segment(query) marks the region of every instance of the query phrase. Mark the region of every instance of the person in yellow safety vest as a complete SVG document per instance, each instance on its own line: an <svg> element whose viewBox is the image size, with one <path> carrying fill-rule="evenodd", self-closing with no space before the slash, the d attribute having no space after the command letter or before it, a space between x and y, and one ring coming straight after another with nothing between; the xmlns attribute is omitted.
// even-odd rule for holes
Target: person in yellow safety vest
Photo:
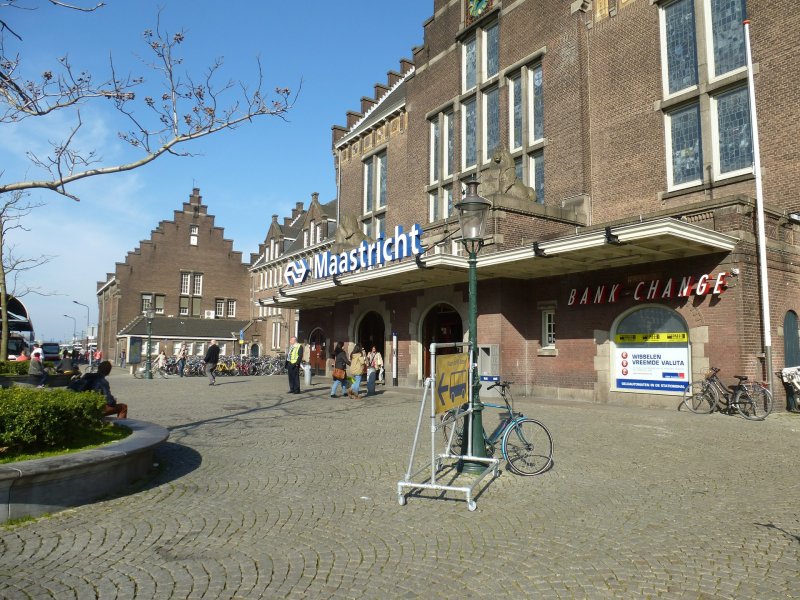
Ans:
<svg viewBox="0 0 800 600"><path fill-rule="evenodd" d="M288 393L295 394L300 394L300 364L303 357L303 346L297 342L297 338L293 336L289 339L290 344L287 356L287 368L289 384L289 389Z"/></svg>

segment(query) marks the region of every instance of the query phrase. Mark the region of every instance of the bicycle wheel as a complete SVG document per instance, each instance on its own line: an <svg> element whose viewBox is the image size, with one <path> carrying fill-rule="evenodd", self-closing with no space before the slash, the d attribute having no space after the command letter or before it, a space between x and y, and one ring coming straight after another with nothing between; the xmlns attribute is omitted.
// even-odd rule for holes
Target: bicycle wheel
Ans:
<svg viewBox="0 0 800 600"><path fill-rule="evenodd" d="M773 404L773 399L770 391L756 384L745 384L744 388L737 391L734 396L733 404L738 412L745 418L749 420L763 420L772 412Z"/></svg>
<svg viewBox="0 0 800 600"><path fill-rule="evenodd" d="M718 393L709 380L703 379L691 382L685 389L683 399L683 404L692 412L698 414L710 414L717 406L719 398Z"/></svg>
<svg viewBox="0 0 800 600"><path fill-rule="evenodd" d="M140 366L135 366L133 370L133 376L138 379L143 379L144 377L144 369L139 367Z"/></svg>
<svg viewBox="0 0 800 600"><path fill-rule="evenodd" d="M522 418L513 422L506 430L503 436L501 450L510 470L518 475L529 476L538 475L549 469L553 462L553 447L552 436L546 427L539 421L529 418Z"/></svg>
<svg viewBox="0 0 800 600"><path fill-rule="evenodd" d="M440 420L442 424L441 430L445 439L445 444L450 443L451 452L454 450L460 454L463 440L463 430L464 418L455 421L456 409L452 409L441 415ZM456 428L451 441L450 435L454 428Z"/></svg>

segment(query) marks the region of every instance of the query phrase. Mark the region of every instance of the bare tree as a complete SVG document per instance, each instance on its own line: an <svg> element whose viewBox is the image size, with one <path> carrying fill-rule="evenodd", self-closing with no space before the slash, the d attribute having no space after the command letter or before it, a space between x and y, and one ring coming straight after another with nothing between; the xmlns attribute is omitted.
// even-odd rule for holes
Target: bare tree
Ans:
<svg viewBox="0 0 800 600"><path fill-rule="evenodd" d="M33 269L50 261L53 257L46 255L40 255L36 257L26 257L19 254L16 247L9 239L9 234L15 230L29 231L23 224L23 219L34 209L44 205L40 203L33 203L27 200L25 191L17 191L0 196L3 200L0 204L0 310L2 310L2 331L0 335L0 347L7 354L9 334L7 311L9 297L14 296L18 298L23 297L29 293L46 293L38 288L26 287L22 288L18 286L20 276ZM5 353L1 359L5 360Z"/></svg>
<svg viewBox="0 0 800 600"><path fill-rule="evenodd" d="M142 60L147 76L118 73L112 57L106 76L75 68L66 55L57 59L53 67L35 76L24 74L22 55L9 48L23 43L23 36L9 24L13 10L34 10L47 2L59 9L92 12L102 8L103 2L78 3L55 0L0 0L0 124L9 124L59 113L68 115L72 124L63 139L50 141L48 151L42 155L29 150L26 154L42 178L4 181L0 172L0 202L10 194L37 189L51 190L74 200L80 199L67 188L69 184L82 179L137 169L166 154L190 156L184 145L200 138L239 127L261 116L284 118L297 97L288 88L278 87L271 96L263 91L263 75L260 61L256 61L251 83L221 79L222 59L217 59L198 75L187 72L179 51L186 38L184 30L169 34L157 18L155 29L145 31L143 37L149 57ZM96 149L79 149L76 140L83 123L81 108L97 102L110 102L128 125L118 133L119 138L134 148L135 154L128 162L106 165ZM3 349L7 335L6 292L5 280L1 275ZM19 206L22 197L12 195L1 206Z"/></svg>

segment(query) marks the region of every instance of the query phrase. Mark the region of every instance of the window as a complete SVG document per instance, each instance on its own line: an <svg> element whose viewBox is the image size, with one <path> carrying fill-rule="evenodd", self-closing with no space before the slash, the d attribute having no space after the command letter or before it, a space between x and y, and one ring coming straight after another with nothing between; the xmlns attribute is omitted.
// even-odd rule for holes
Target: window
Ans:
<svg viewBox="0 0 800 600"><path fill-rule="evenodd" d="M517 179L536 191L536 201L540 204L544 204L544 116L543 73L541 63L533 62L509 74L507 78L508 92L508 109L509 147L514 160Z"/></svg>
<svg viewBox="0 0 800 600"><path fill-rule="evenodd" d="M281 345L281 323L277 322L272 322L272 349L276 350L280 349Z"/></svg>
<svg viewBox="0 0 800 600"><path fill-rule="evenodd" d="M430 154L431 158L430 165L431 167L430 180L433 184L439 180L440 166L440 121L438 117L430 123L431 135L431 143Z"/></svg>
<svg viewBox="0 0 800 600"><path fill-rule="evenodd" d="M163 295L154 295L154 306L156 314L164 314L164 310L165 296Z"/></svg>
<svg viewBox="0 0 800 600"><path fill-rule="evenodd" d="M182 315L200 316L202 288L202 281L203 275L196 273L181 273L180 287L179 314Z"/></svg>
<svg viewBox="0 0 800 600"><path fill-rule="evenodd" d="M490 78L497 74L499 70L499 26L496 21L484 31L485 61L484 71L486 74L486 78Z"/></svg>
<svg viewBox="0 0 800 600"><path fill-rule="evenodd" d="M553 308L542 310L542 325L541 344L543 348L553 348L555 345L555 311Z"/></svg>
<svg viewBox="0 0 800 600"><path fill-rule="evenodd" d="M192 294L196 296L202 295L202 288L203 274L194 274L193 279L193 289Z"/></svg>
<svg viewBox="0 0 800 600"><path fill-rule="evenodd" d="M220 318L224 317L224 300L220 299L216 299L215 304L215 316L216 318Z"/></svg>
<svg viewBox="0 0 800 600"><path fill-rule="evenodd" d="M234 300L227 300L227 318L231 318L235 317L236 311L236 301Z"/></svg>
<svg viewBox="0 0 800 600"><path fill-rule="evenodd" d="M181 273L180 293L186 295L190 294L189 293L190 277L190 273Z"/></svg>
<svg viewBox="0 0 800 600"><path fill-rule="evenodd" d="M463 49L464 79L463 81L464 91L468 91L474 88L477 83L477 36L473 35L463 43Z"/></svg>
<svg viewBox="0 0 800 600"><path fill-rule="evenodd" d="M373 155L366 160L364 164L364 212L368 213L385 206L387 199L387 182L388 166L386 151Z"/></svg>
<svg viewBox="0 0 800 600"><path fill-rule="evenodd" d="M661 27L664 95L666 100L681 92L681 104L676 107L667 105L664 111L667 154L668 187L673 190L700 184L707 178L718 179L752 172L753 153L745 65L745 42L742 21L745 15L744 0L676 0L661 6Z"/></svg>
<svg viewBox="0 0 800 600"><path fill-rule="evenodd" d="M152 307L152 294L142 294L141 299L141 311L144 312Z"/></svg>
<svg viewBox="0 0 800 600"><path fill-rule="evenodd" d="M198 244L198 233L199 229L197 225L190 225L190 245L197 246Z"/></svg>
<svg viewBox="0 0 800 600"><path fill-rule="evenodd" d="M179 314L183 316L189 316L189 304L190 298L186 296L181 296L179 302Z"/></svg>
<svg viewBox="0 0 800 600"><path fill-rule="evenodd" d="M475 98L471 98L462 104L462 134L463 144L462 153L463 159L462 164L462 168L467 168L475 166L477 162L477 102Z"/></svg>
<svg viewBox="0 0 800 600"><path fill-rule="evenodd" d="M495 86L485 92L484 97L484 106L485 122L483 156L484 163L489 161L494 151L500 144L500 100L499 87Z"/></svg>
<svg viewBox="0 0 800 600"><path fill-rule="evenodd" d="M377 239L378 237L385 236L385 214L381 214L364 220L364 234L373 239Z"/></svg>
<svg viewBox="0 0 800 600"><path fill-rule="evenodd" d="M198 297L193 297L191 307L191 316L199 317L201 314L202 303L202 299Z"/></svg>

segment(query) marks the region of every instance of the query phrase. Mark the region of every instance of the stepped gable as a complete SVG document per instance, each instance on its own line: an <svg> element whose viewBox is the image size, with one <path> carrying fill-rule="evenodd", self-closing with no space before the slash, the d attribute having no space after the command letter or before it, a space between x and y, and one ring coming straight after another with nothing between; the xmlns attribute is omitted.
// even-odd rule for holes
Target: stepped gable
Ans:
<svg viewBox="0 0 800 600"><path fill-rule="evenodd" d="M400 71L391 70L387 72L387 84L375 83L372 97L365 96L361 98L360 111L347 111L346 116L346 125L332 125L332 142L334 146L345 137L354 133L363 128L367 124L371 124L379 121L396 109L397 98L405 99L404 84L414 71L414 64L412 60L404 58L400 60Z"/></svg>

